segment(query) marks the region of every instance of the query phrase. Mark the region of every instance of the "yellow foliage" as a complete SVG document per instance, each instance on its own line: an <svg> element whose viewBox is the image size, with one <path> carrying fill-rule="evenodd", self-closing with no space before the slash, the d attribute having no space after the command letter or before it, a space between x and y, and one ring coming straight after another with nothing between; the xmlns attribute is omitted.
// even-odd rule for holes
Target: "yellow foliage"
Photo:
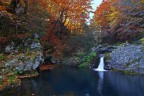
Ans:
<svg viewBox="0 0 144 96"><path fill-rule="evenodd" d="M115 7L111 6L110 8L110 12L107 16L107 19L110 23L109 24L111 27L117 25L117 22L119 18L120 14L120 13Z"/></svg>
<svg viewBox="0 0 144 96"><path fill-rule="evenodd" d="M64 26L65 24L65 26L68 25L69 21L69 19L66 19Z"/></svg>
<svg viewBox="0 0 144 96"><path fill-rule="evenodd" d="M51 16L52 17L56 19L56 20L58 19L62 21L60 22L63 22L66 27L70 30L76 30L74 29L82 27L82 23L84 22L84 20L82 21L82 19L84 19L88 18L86 17L87 15L88 17L88 10L90 10L91 9L90 4L90 0L41 0L46 3L47 3L47 10ZM84 17L82 18L83 14L86 14L85 17ZM42 5L44 5L43 3Z"/></svg>
<svg viewBox="0 0 144 96"><path fill-rule="evenodd" d="M144 0L141 0L141 3L144 3Z"/></svg>

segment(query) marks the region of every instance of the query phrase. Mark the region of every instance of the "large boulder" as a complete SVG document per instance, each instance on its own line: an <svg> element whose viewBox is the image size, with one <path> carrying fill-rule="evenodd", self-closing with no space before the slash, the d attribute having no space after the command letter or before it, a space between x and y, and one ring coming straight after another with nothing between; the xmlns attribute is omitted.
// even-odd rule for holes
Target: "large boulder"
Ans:
<svg viewBox="0 0 144 96"><path fill-rule="evenodd" d="M115 46L106 44L102 44L104 45L100 45L95 48L96 47L91 48L91 50L96 52L100 54L104 54L110 52L111 52L118 47Z"/></svg>
<svg viewBox="0 0 144 96"><path fill-rule="evenodd" d="M117 49L113 50L110 54L110 59L109 66L112 68L110 69L120 70L120 71L133 73L144 74L144 55L143 46L139 45L134 45L126 43L127 44L124 44L120 45Z"/></svg>
<svg viewBox="0 0 144 96"><path fill-rule="evenodd" d="M19 54L18 52L18 54L14 53L10 54L11 55L7 58L10 59L5 62L5 67L12 69L10 70L21 71L27 71L36 70L40 64L42 64L44 60L44 58L41 44L37 42L33 42L31 45L27 46L29 50L24 50L24 52Z"/></svg>

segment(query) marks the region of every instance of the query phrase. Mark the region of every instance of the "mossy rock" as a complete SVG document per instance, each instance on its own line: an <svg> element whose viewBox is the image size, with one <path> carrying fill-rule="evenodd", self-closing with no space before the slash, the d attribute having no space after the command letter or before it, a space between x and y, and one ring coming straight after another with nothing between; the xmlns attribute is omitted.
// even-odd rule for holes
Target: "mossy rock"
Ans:
<svg viewBox="0 0 144 96"><path fill-rule="evenodd" d="M106 53L105 56L105 60L110 60L111 58L110 57L110 53Z"/></svg>
<svg viewBox="0 0 144 96"><path fill-rule="evenodd" d="M35 77L39 75L39 73L37 71L33 70L29 71L23 72L23 74L19 74L18 77L18 78L22 78L20 79L25 78Z"/></svg>
<svg viewBox="0 0 144 96"><path fill-rule="evenodd" d="M138 75L138 73L131 70L129 71L124 71L126 70L122 71L122 73L127 74Z"/></svg>
<svg viewBox="0 0 144 96"><path fill-rule="evenodd" d="M4 61L3 60L5 61L6 60L6 56L5 55L0 53L0 61Z"/></svg>
<svg viewBox="0 0 144 96"><path fill-rule="evenodd" d="M16 75L10 75L8 76L8 80L10 83L14 83L16 79Z"/></svg>
<svg viewBox="0 0 144 96"><path fill-rule="evenodd" d="M117 71L127 75L141 75L138 73L132 70L121 70L114 68L112 68L113 71ZM144 74L140 74L143 75L144 75Z"/></svg>

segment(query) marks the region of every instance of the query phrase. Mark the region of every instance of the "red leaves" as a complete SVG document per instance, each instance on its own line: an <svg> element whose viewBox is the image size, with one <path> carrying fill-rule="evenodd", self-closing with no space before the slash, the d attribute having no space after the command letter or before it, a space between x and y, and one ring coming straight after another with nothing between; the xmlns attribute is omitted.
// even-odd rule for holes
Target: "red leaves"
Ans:
<svg viewBox="0 0 144 96"><path fill-rule="evenodd" d="M0 37L0 44L3 44L7 42L9 40L5 37Z"/></svg>
<svg viewBox="0 0 144 96"><path fill-rule="evenodd" d="M28 34L12 34L6 37L0 37L0 44L3 44L7 42L11 39L15 38L16 39L24 39L28 37L29 36L31 35Z"/></svg>
<svg viewBox="0 0 144 96"><path fill-rule="evenodd" d="M52 64L48 64L44 65L44 64L40 66L40 70L45 70L52 69L56 67L57 66Z"/></svg>
<svg viewBox="0 0 144 96"><path fill-rule="evenodd" d="M13 34L6 37L9 39L15 38L20 39L24 39L28 37L29 36L31 35L28 34Z"/></svg>

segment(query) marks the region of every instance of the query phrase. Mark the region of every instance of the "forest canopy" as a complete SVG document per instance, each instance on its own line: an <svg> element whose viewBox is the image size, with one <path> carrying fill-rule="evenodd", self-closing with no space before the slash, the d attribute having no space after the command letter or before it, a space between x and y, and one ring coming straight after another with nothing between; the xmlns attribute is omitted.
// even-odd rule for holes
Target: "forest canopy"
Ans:
<svg viewBox="0 0 144 96"><path fill-rule="evenodd" d="M99 6L95 12L93 19L90 21L92 21L91 26L93 26L93 28L97 28L97 30L101 30L101 35L104 40L113 41L125 41L134 39L138 39L142 37L144 33L144 13L144 0L103 0L102 4Z"/></svg>

